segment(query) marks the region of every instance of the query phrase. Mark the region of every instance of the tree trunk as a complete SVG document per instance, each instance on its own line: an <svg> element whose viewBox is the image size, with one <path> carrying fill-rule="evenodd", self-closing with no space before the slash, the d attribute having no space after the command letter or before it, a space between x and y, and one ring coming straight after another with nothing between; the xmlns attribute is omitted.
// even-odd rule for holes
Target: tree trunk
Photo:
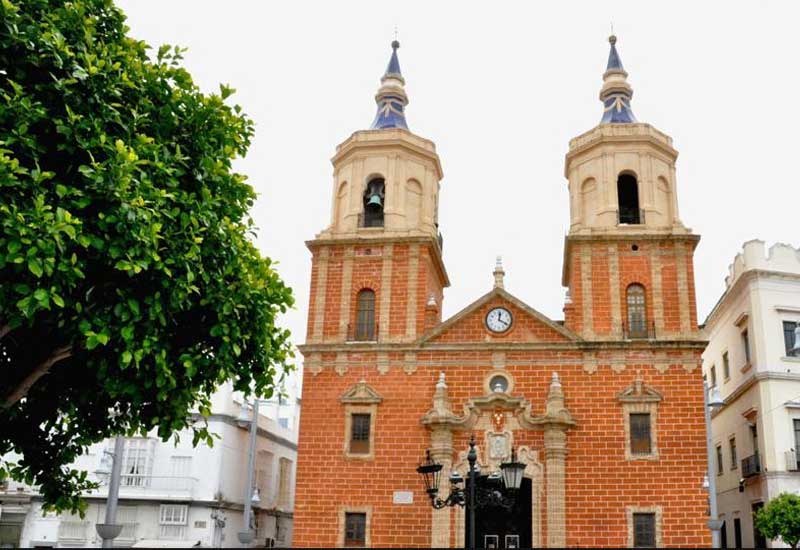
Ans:
<svg viewBox="0 0 800 550"><path fill-rule="evenodd" d="M3 408L8 408L12 406L25 396L30 389L40 378L48 373L51 367L58 362L72 356L72 350L70 346L64 346L53 351L49 357L37 366L12 390L3 399Z"/></svg>
<svg viewBox="0 0 800 550"><path fill-rule="evenodd" d="M4 325L0 326L0 339L1 339L8 334L11 330L11 329L10 325Z"/></svg>

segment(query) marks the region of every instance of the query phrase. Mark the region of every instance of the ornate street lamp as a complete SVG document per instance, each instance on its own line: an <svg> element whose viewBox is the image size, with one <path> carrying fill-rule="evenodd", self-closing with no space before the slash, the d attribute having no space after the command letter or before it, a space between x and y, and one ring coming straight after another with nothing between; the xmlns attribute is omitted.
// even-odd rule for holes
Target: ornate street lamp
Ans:
<svg viewBox="0 0 800 550"><path fill-rule="evenodd" d="M449 478L451 486L449 495L443 500L438 498L439 482L443 466L435 462L426 450L426 460L418 466L417 471L422 477L426 493L429 497L433 508L440 509L446 506L463 506L470 519L470 530L467 548L475 548L475 509L490 506L501 506L509 510L513 507L518 489L520 488L526 464L517 461L513 447L511 461L500 465L501 473L485 477L487 482L478 488L477 477L479 473L475 439L473 434L469 442L469 450L467 458L469 465L469 489L468 494L465 490L463 477L454 470Z"/></svg>

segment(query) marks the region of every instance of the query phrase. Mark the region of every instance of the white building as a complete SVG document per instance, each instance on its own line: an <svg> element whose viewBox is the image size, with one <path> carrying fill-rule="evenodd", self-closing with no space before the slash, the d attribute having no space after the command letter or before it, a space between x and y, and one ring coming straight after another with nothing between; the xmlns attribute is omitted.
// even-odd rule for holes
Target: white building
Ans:
<svg viewBox="0 0 800 550"><path fill-rule="evenodd" d="M191 431L182 432L179 442L162 442L156 436L126 439L117 520L124 528L114 542L114 546L174 546L241 547L237 534L244 530L243 515L249 446L249 426L241 421L253 417L248 406L242 418L242 397L227 384L212 399L212 415L208 418L209 430L219 436L211 447L204 443L192 448ZM95 523L104 523L108 478L114 441L108 440L90 447L74 466L88 472L92 478L105 484L85 496L89 504L85 517L41 513L41 501L32 488L12 482L0 487L0 546L98 547L102 542L95 529ZM254 484L260 500L253 508L257 529L254 546L289 546L291 541L299 402L296 388L290 388L288 400L260 402Z"/></svg>
<svg viewBox="0 0 800 550"><path fill-rule="evenodd" d="M763 241L754 240L745 243L742 253L737 254L726 279L726 289L705 323L709 344L703 355L704 377L710 385L719 387L725 405L713 413L712 427L720 518L725 521L722 539L730 547L754 547L764 543L753 530L752 513L781 492L800 493L800 472L798 468L800 445L800 356L795 356L795 329L800 321L800 251L785 244L777 244L766 250Z"/></svg>

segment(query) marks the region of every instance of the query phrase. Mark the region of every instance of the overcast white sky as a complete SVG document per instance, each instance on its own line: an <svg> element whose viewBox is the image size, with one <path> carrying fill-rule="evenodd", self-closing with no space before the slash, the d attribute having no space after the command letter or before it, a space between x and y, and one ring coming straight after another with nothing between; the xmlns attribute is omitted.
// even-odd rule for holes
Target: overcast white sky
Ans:
<svg viewBox="0 0 800 550"><path fill-rule="evenodd" d="M800 178L798 174L800 114L800 3L794 1L644 2L352 2L156 0L116 0L128 15L132 35L155 46L166 43L188 47L185 64L203 90L216 91L221 81L238 89L233 97L256 122L256 136L248 157L237 164L261 196L252 214L260 229L258 244L263 252L279 262L278 271L295 292L298 307L284 319L297 344L304 342L311 256L303 243L329 224L332 169L330 161L336 146L356 130L368 128L375 113L374 95L389 58L395 25L399 28L400 60L410 101L405 113L412 132L436 142L445 174L440 201L440 225L445 239L444 258L452 284L445 294L444 316L451 315L490 289L495 255L503 254L508 290L548 316L561 320L564 291L560 284L563 238L568 228L568 198L563 162L569 139L597 125L602 111L598 96L608 52L607 37L613 20L618 49L634 90L633 109L637 117L672 136L680 154L677 167L679 208L683 222L702 236L695 258L699 320L703 320L722 292L728 265L744 241L755 238L799 244Z"/></svg>

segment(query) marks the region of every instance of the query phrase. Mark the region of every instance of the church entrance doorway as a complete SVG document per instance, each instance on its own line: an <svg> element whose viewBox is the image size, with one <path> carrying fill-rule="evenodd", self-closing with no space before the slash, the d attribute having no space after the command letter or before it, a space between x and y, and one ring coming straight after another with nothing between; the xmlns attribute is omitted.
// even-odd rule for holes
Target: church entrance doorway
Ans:
<svg viewBox="0 0 800 550"><path fill-rule="evenodd" d="M475 542L477 548L492 549L503 549L530 548L532 544L532 484L530 478L523 478L521 486L518 492L513 506L510 510L501 506L478 506L475 515L476 519ZM465 516L465 541L469 541L470 521L469 514ZM486 476L482 476L477 480L479 487L488 482ZM465 490L469 490L468 483Z"/></svg>

